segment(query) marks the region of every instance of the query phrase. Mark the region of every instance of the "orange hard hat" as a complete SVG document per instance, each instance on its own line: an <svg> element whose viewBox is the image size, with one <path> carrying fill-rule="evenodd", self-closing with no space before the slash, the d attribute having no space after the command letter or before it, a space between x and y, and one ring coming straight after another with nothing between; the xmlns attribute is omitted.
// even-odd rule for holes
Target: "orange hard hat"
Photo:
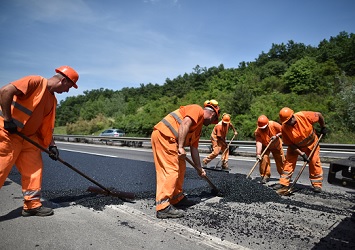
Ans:
<svg viewBox="0 0 355 250"><path fill-rule="evenodd" d="M279 113L280 122L283 124L287 122L292 116L294 113L295 112L291 109L287 107L285 107L281 109Z"/></svg>
<svg viewBox="0 0 355 250"><path fill-rule="evenodd" d="M79 77L78 73L72 68L69 66L61 66L57 68L56 67L55 72L56 72L61 74L71 81L73 83L73 87L75 88L79 88L78 87L76 83L78 81Z"/></svg>
<svg viewBox="0 0 355 250"><path fill-rule="evenodd" d="M259 116L257 123L259 129L263 129L267 127L269 122L269 119L264 115L260 115L262 116Z"/></svg>
<svg viewBox="0 0 355 250"><path fill-rule="evenodd" d="M225 123L230 123L231 119L230 115L226 113L225 112L222 116L222 122Z"/></svg>
<svg viewBox="0 0 355 250"><path fill-rule="evenodd" d="M217 119L211 124L217 124L218 122L219 117L220 113L220 109L218 105L218 101L217 101L213 99L209 100L206 100L204 103L204 107L209 107L213 109L217 115Z"/></svg>

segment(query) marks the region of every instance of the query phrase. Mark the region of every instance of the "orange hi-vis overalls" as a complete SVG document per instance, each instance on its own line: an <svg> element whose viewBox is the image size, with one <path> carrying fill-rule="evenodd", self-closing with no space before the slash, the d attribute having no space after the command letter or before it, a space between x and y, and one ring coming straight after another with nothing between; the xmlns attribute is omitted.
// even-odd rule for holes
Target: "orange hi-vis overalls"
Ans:
<svg viewBox="0 0 355 250"><path fill-rule="evenodd" d="M227 146L228 146L226 142L226 137L230 127L230 123L224 123L221 121L215 125L210 137L212 144L212 151L203 161L204 164L208 164L210 162L219 155L220 152L225 152L221 157L222 166L224 167L228 167L228 166L229 150L226 150Z"/></svg>
<svg viewBox="0 0 355 250"><path fill-rule="evenodd" d="M186 116L190 117L193 121L193 124L190 128L185 140L184 147L187 146L198 148L198 144L202 129L204 118L204 111L199 105L191 104L193 105L182 106L169 114L158 123L154 128L151 139L157 178L156 195L156 210L158 211L167 207L171 204L174 205L184 198L183 189L184 177L186 169L186 164L185 160L180 160L178 156L178 133L180 124Z"/></svg>
<svg viewBox="0 0 355 250"><path fill-rule="evenodd" d="M260 163L259 168L260 176L262 177L266 176L267 177L271 177L270 162L270 151L272 154L276 164L277 172L281 175L283 170L283 166L285 158L282 146L282 142L281 138L277 137L270 145L266 151ZM261 129L257 128L254 133L255 133L256 142L260 142L262 145L262 153L271 141L271 137L281 133L281 125L278 123L273 121L269 121L268 125L265 129Z"/></svg>
<svg viewBox="0 0 355 250"><path fill-rule="evenodd" d="M303 152L308 156L316 144L318 139L318 137L315 132L312 124L316 123L319 119L315 112L309 111L300 111L302 112L295 113L294 116L297 122L294 126L292 126L285 124L282 125L282 137L284 145L288 146L285 163L284 164L283 172L280 179L280 184L288 186L293 173L295 169L297 160L299 156L295 149L296 147ZM310 160L309 165L309 176L311 183L313 187L322 187L323 173L319 154L320 152L320 147L318 146L315 150L313 155Z"/></svg>
<svg viewBox="0 0 355 250"><path fill-rule="evenodd" d="M47 90L47 79L39 76L27 76L11 83L25 95L21 96L14 96L11 109L12 118L18 127L19 131L44 147L46 148L51 144L55 118L55 112L57 101L54 95ZM4 119L0 109L0 187L2 187L13 166L16 166L21 175L23 198L24 196L24 209L31 209L36 208L42 205L40 200L41 196L42 172L43 166L41 152L38 148L26 141L17 135L8 133L3 127Z"/></svg>

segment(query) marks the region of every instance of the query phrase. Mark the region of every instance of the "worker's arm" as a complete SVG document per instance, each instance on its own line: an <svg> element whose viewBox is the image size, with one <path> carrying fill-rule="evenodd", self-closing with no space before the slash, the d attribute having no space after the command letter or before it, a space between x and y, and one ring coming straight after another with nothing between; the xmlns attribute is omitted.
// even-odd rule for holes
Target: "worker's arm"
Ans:
<svg viewBox="0 0 355 250"><path fill-rule="evenodd" d="M323 116L320 112L316 112L316 114L319 118L318 122L321 128L321 129L320 133L324 135L326 135L327 131L327 129L325 125L325 120Z"/></svg>
<svg viewBox="0 0 355 250"><path fill-rule="evenodd" d="M186 139L186 137L193 122L191 118L189 117L185 117L180 125L178 132L178 157L183 159L184 160L185 160L186 154L186 152L184 148L184 143Z"/></svg>
<svg viewBox="0 0 355 250"><path fill-rule="evenodd" d="M194 147L191 146L190 148L191 154L192 159L195 165L198 169L198 174L202 177L206 176L206 172L205 171L201 166L200 158L198 149Z"/></svg>
<svg viewBox="0 0 355 250"><path fill-rule="evenodd" d="M260 141L256 141L256 158L259 162L261 159L262 144Z"/></svg>
<svg viewBox="0 0 355 250"><path fill-rule="evenodd" d="M233 131L234 131L234 135L236 136L238 134L235 128L231 122L230 125Z"/></svg>
<svg viewBox="0 0 355 250"><path fill-rule="evenodd" d="M11 121L12 119L11 110L11 106L13 99L14 96L24 94L19 90L12 84L7 84L0 89L0 103L3 115L5 121Z"/></svg>

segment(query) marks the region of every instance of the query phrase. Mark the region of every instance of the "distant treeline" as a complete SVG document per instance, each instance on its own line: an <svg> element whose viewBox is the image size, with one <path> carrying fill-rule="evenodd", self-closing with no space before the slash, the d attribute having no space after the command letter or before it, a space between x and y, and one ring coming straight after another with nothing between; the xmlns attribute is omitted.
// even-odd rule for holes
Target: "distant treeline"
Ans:
<svg viewBox="0 0 355 250"><path fill-rule="evenodd" d="M109 127L119 128L125 130L128 136L136 136L149 137L155 124L161 120L165 115L183 105L195 103L202 105L206 99L215 99L219 102L222 112L231 114L233 123L238 131L238 140L253 140L257 117L263 113L272 120L278 121L278 114L280 109L285 106L292 108L295 112L303 110L319 111L323 114L330 132L324 140L328 143L355 143L355 34L343 31L328 40L324 39L319 44L317 48L290 40L287 44L272 44L271 48L267 53L262 52L254 62L240 62L237 68L225 68L222 64L217 67L208 68L197 65L189 74L185 73L173 79L167 78L164 84L142 83L138 88L126 88L116 91L103 88L84 92L82 96L68 97L58 104L56 126L66 126L66 134L91 134ZM203 129L202 138L208 138L212 129L212 125Z"/></svg>

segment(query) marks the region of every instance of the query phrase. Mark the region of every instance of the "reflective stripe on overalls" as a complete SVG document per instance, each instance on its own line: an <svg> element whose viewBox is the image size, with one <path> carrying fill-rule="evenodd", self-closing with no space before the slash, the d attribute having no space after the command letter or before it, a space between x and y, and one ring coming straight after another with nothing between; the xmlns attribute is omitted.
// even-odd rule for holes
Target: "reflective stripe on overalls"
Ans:
<svg viewBox="0 0 355 250"><path fill-rule="evenodd" d="M162 120L162 124L163 122L170 130L174 135L177 139L178 137L178 131L176 131L176 130L164 117ZM182 122L181 118L174 112L172 112L169 114L175 118L175 119L179 124L179 126Z"/></svg>
<svg viewBox="0 0 355 250"><path fill-rule="evenodd" d="M13 120L14 122L17 126L18 127L22 129L24 126L25 125L23 121L27 121L29 119L33 112L20 104L18 102L12 101L12 106L16 109L20 111L23 115L21 116L22 120L21 122L18 118L16 118L13 116ZM3 117L3 114L1 108L0 109L0 116Z"/></svg>

